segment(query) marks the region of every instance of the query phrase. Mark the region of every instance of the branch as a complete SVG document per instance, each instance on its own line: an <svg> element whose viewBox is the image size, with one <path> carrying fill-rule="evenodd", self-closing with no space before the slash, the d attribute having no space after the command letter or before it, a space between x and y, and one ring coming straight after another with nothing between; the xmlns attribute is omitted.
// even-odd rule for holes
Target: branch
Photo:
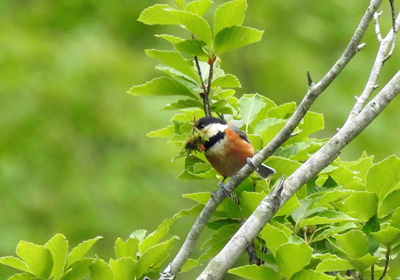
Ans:
<svg viewBox="0 0 400 280"><path fill-rule="evenodd" d="M375 12L383 0L372 0L361 20L354 34L342 55L324 77L316 84L313 83L309 73L308 78L309 88L305 96L294 113L279 133L272 139L270 143L259 152L252 158L253 165L258 166L263 162L289 138L294 130L307 112L315 100L333 81L361 48L360 42L372 19ZM194 249L195 244L203 229L215 210L226 197L220 189L209 200L193 226L180 250L174 259L161 275L160 280L173 279L168 277L174 277L179 271ZM254 167L247 164L224 185L224 189L230 193L254 171ZM232 257L234 260L237 256ZM220 273L224 273L225 270Z"/></svg>
<svg viewBox="0 0 400 280"><path fill-rule="evenodd" d="M384 64L390 57L394 50L396 39L397 30L399 29L400 21L400 14L397 19L394 16L394 8L392 4L392 11L393 25L392 29L388 32L387 36L383 39L381 35L378 21L378 17L382 14L374 12L375 30L378 40L380 44L375 61L370 74L369 78L363 91L359 97L355 96L356 103L351 112L346 122L346 123L350 121L356 117L362 109L369 98L373 92L378 86L376 83L380 73ZM391 49L388 54L389 45L393 45Z"/></svg>
<svg viewBox="0 0 400 280"><path fill-rule="evenodd" d="M335 135L317 152L289 177L283 184L282 194L277 198L275 191L265 197L261 203L238 231L214 259L212 259L206 268L196 280L216 279L220 279L223 275L234 263L246 247L249 241L255 238L262 229L270 220L282 205L304 185L308 181L315 176L324 168L330 164L337 156L342 149L369 125L383 110L400 91L400 70L379 93L369 103L354 120L348 123Z"/></svg>

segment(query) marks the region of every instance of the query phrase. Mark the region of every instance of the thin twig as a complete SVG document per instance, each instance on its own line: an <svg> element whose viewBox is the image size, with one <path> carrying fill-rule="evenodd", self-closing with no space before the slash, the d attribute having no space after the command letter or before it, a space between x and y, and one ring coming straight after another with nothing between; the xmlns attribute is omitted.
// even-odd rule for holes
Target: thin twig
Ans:
<svg viewBox="0 0 400 280"><path fill-rule="evenodd" d="M385 276L386 275L389 264L390 258L391 247L388 247L387 250L385 257L385 266L381 276L379 279L380 280L382 280Z"/></svg>
<svg viewBox="0 0 400 280"><path fill-rule="evenodd" d="M387 56L385 57L383 62L386 62L392 55L394 51L396 44L397 38L396 33L397 35L398 28L396 25L396 17L394 4L394 0L389 0L391 6L392 24L393 39L391 48Z"/></svg>
<svg viewBox="0 0 400 280"><path fill-rule="evenodd" d="M386 60L389 59L394 50L396 39L396 32L400 24L400 16L393 21L393 27L388 33L385 38L382 38L380 32L379 24L377 20L377 14L378 16L382 13L374 13L375 29L380 44L379 47L374 64L371 70L369 78L363 91L359 97L356 97L356 102L346 122L346 123L350 121L356 117L361 111L375 89L378 87L377 82L379 75ZM392 49L388 52L388 50L391 43ZM392 10L392 17L394 13Z"/></svg>
<svg viewBox="0 0 400 280"><path fill-rule="evenodd" d="M197 56L194 56L194 58L196 66L200 80L203 91L200 95L202 97L203 101L203 106L206 117L211 115L211 110L210 106L209 95L210 87L208 86L206 89L202 75L200 64ZM210 78L208 84L211 85Z"/></svg>
<svg viewBox="0 0 400 280"><path fill-rule="evenodd" d="M265 147L252 158L253 165L258 166L263 162L288 139L290 138L291 134L300 122L315 100L335 79L359 50L360 42L373 18L373 15L383 0L372 0L367 10L364 14L354 34L342 55L322 79L316 84L310 86L305 96L294 113L279 133L271 140L269 144ZM213 213L220 204L226 198L220 189L209 200L193 226L180 250L166 270L173 275L177 274L194 249L197 240L204 228L206 223L211 217ZM239 184L253 172L254 167L247 164L225 184L225 188L228 192L232 192ZM232 261L238 256L232 256ZM165 279L161 277L160 280Z"/></svg>

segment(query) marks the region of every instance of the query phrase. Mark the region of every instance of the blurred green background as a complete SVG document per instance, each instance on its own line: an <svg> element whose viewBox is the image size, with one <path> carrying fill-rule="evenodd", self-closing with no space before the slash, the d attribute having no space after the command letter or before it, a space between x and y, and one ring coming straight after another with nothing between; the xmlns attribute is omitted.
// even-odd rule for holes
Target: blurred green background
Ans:
<svg viewBox="0 0 400 280"><path fill-rule="evenodd" d="M178 151L161 139L147 138L145 133L167 126L174 112L159 111L165 103L170 103L173 99L133 97L126 93L131 86L144 83L160 74L153 69L157 62L145 56L143 50L147 48L171 48L168 44L152 35L163 33L182 34L180 27L147 26L137 21L141 10L156 3L173 4L171 0L149 1L121 0L117 1L95 0L1 0L0 5L0 246L0 256L13 255L18 241L23 240L43 244L56 233L63 233L73 246L86 239L100 235L105 238L96 244L94 252L107 261L113 254L113 245L117 237L127 238L132 231L142 228L153 231L160 222L192 203L181 198L182 193L214 189L215 182L206 181L184 182L173 179L182 171L183 159L172 163L171 159ZM224 71L238 76L242 84L238 94L259 92L279 104L294 101L298 103L307 90L306 70L310 70L314 81L318 81L342 53L368 4L366 0L345 1L341 0L310 1L304 0L273 1L250 1L245 25L266 31L261 42L226 54L222 58ZM314 104L311 110L325 114L326 128L318 137L330 137L344 122L348 113L354 104L354 96L361 93L378 47L372 25L364 39L368 46L357 55L342 74ZM394 153L399 154L398 113L399 100L394 100L384 114L343 151L341 157L347 160L356 160L364 150L378 161ZM378 82L381 86L399 69L400 57L398 48L386 65ZM194 220L188 219L175 224L173 233L181 235L181 243ZM388 0L383 2L382 34L388 30L390 24ZM4 279L14 271L0 266L0 279ZM216 6L227 1L215 1L207 17L211 17Z"/></svg>

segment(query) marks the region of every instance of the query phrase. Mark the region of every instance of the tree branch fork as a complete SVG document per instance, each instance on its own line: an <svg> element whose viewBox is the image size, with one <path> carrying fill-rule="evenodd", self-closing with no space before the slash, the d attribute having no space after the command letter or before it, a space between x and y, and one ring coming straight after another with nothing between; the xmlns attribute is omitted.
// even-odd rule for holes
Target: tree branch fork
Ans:
<svg viewBox="0 0 400 280"><path fill-rule="evenodd" d="M302 186L332 162L337 157L341 150L368 126L400 92L400 71L398 71L380 92L365 106L366 102L376 88L376 82L384 64L393 51L396 41L396 34L400 24L400 17L395 18L391 0L393 27L385 38L381 38L379 27L377 10L383 0L371 0L369 5L347 47L341 56L323 78L316 85L312 80L311 75L307 73L309 88L306 94L296 110L283 128L274 139L251 159L254 166L258 166L276 151L290 136L316 99L328 87L355 55L359 51L364 48L366 44L361 44L361 40L371 21L375 20L375 30L380 44L374 64L364 90L360 96L356 98L356 103L343 127L318 151L285 180L284 177L278 182L272 192L266 196L250 217L246 220L237 232L227 244L209 263L197 279L201 280L210 279L221 279L223 275L232 265L249 244L282 206ZM226 197L223 192L220 190L213 194L196 221L177 255L160 276L160 280L173 279L179 271L192 252L198 238L213 213ZM224 185L226 191L231 192L254 171L254 167L247 164ZM391 50L388 49L391 44Z"/></svg>

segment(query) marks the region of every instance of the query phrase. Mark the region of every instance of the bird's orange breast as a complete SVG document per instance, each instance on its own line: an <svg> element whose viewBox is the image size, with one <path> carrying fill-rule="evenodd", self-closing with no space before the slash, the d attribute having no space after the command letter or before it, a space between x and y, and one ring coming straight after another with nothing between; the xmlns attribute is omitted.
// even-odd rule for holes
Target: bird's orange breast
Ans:
<svg viewBox="0 0 400 280"><path fill-rule="evenodd" d="M254 150L251 144L242 139L237 133L229 128L225 130L225 137L218 142L214 144L211 148L205 151L205 155L208 160L218 173L225 177L231 177L241 169L246 163L246 158L254 156Z"/></svg>

